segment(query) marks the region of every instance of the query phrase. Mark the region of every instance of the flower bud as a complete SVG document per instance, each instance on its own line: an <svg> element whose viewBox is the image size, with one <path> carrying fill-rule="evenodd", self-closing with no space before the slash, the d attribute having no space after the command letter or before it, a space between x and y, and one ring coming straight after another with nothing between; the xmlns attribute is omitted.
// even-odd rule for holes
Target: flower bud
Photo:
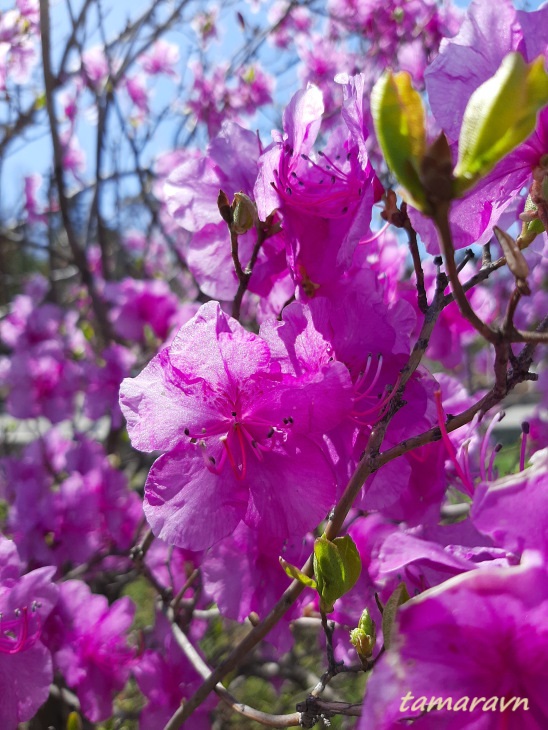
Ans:
<svg viewBox="0 0 548 730"><path fill-rule="evenodd" d="M226 193L221 189L218 196L217 203L221 216L225 222L231 225L233 216L232 215L232 210Z"/></svg>
<svg viewBox="0 0 548 730"><path fill-rule="evenodd" d="M232 205L232 217L233 215L232 228L237 235L245 233L256 225L258 217L255 203L246 195L242 192L234 194L234 199Z"/></svg>
<svg viewBox="0 0 548 730"><path fill-rule="evenodd" d="M360 658L367 659L371 656L375 645L376 637L376 626L367 609L364 609L357 628L350 631L350 640L357 652Z"/></svg>

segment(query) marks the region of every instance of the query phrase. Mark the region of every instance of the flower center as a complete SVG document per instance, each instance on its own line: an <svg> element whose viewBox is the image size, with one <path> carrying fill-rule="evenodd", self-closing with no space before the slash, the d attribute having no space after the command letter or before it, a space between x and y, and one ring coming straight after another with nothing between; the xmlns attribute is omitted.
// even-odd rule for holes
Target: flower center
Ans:
<svg viewBox="0 0 548 730"><path fill-rule="evenodd" d="M41 630L41 623L37 613L40 603L34 601L29 609L27 606L15 609L12 613L7 615L0 613L0 653L9 654L16 654L32 646L40 636Z"/></svg>

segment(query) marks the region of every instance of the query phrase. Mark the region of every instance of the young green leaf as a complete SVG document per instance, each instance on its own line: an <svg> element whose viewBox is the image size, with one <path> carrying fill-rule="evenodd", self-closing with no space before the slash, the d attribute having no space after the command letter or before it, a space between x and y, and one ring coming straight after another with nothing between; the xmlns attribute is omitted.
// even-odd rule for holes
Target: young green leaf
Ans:
<svg viewBox="0 0 548 730"><path fill-rule="evenodd" d="M473 93L465 110L459 140L459 159L454 172L456 194L462 195L484 176L504 157L528 137L534 130L538 111L548 104L548 75L544 67L544 59L542 55L528 65L520 54L515 52L507 55L496 73Z"/></svg>
<svg viewBox="0 0 548 730"><path fill-rule="evenodd" d="M372 90L370 106L376 134L387 163L399 182L406 190L408 201L422 210L428 208L419 175L420 165L426 146L425 117L423 104L419 93L413 88L410 75L405 72L394 73L387 71L379 79Z"/></svg>

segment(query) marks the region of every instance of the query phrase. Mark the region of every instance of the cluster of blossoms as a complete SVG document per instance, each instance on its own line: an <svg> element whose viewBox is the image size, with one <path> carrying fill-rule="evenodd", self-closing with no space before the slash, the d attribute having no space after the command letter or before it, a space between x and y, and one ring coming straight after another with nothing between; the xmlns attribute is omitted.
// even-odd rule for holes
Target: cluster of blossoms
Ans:
<svg viewBox="0 0 548 730"><path fill-rule="evenodd" d="M38 0L17 0L14 8L2 14L0 18L0 91L7 92L9 82L20 84L27 82L38 58L37 37L39 33L39 19Z"/></svg>
<svg viewBox="0 0 548 730"><path fill-rule="evenodd" d="M362 568L353 588L333 601L334 633L326 632L330 674L338 661L370 670L359 727L394 730L409 722L420 728L542 728L548 723L547 590L548 451L546 446L546 373L540 373L541 396L530 423L523 427L520 454L509 469L494 438L502 413L479 408L493 380L493 355L449 293L446 273L433 220L411 202L398 208L371 127L370 91L384 65L409 71L429 100L428 125L444 132L455 161L467 102L513 50L528 63L548 54L548 7L528 12L475 0L464 18L454 7L425 0L378 3L332 0L322 31L311 7L278 2L269 9L275 53L297 53L303 87L293 95L270 142L244 126L244 119L272 102L275 81L255 58L225 83L231 64L207 62L220 25L215 8L196 15L193 25L200 47L181 111L209 143L160 153L145 173L142 158L158 87L182 80L180 47L154 35L124 58L108 45L89 47L59 77L58 137L65 180L77 185L72 199L61 187L45 201L41 175L26 176L23 229L40 236L71 200L85 200L89 167L77 134L83 111L98 110L97 130L111 114L130 120L130 144L149 217L143 226L136 215L122 233L108 229L100 192L108 177L100 142L90 219L68 243L72 253L87 238L76 263L82 285L34 276L0 314L0 383L8 421L0 478L0 727L13 730L39 713L54 685L72 692L71 702L91 724L107 721L129 680L146 701L139 713L139 730L164 727L199 687L204 675L198 642L209 637L208 618L256 623L267 616L290 583L281 563L300 567L316 548L323 524L331 525L366 462L372 465L338 529L355 547ZM488 244L494 227L522 226L526 281L516 300L515 261L492 282L466 252L457 272L470 281L466 299L483 324L528 329L545 319L548 206L548 105L538 115L534 132L452 205L449 218L455 249ZM40 17L37 1L17 0L16 9L0 16L0 79L17 66L21 82L31 70ZM296 620L304 617L326 623L318 560L315 592L303 589L266 638L275 657L294 648ZM419 235L427 252L412 263L397 228ZM19 450L9 439L10 424L28 420L32 438ZM193 714L189 727L210 728L215 702L210 698ZM144 584L158 599L147 598L151 627L135 606ZM512 375L531 346L508 346ZM365 636L365 651L348 638L357 625ZM394 595L401 599L394 624L387 622ZM50 258L68 254L63 241Z"/></svg>

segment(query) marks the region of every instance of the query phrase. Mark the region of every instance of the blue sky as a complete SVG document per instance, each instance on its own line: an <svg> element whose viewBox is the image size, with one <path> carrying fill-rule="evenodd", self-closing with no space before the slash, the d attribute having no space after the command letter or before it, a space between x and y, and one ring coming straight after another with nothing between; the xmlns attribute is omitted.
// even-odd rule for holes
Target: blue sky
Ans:
<svg viewBox="0 0 548 730"><path fill-rule="evenodd" d="M41 114L43 125L37 125L26 138L14 144L9 158L5 161L1 174L1 205L3 215L16 214L14 207L21 198L23 176L35 172L44 172L49 168L51 161L51 148L47 131L45 113ZM223 28L234 28L234 14L239 7L251 21L264 20L272 2L265 3L257 16L252 15L247 4L240 1L224 5L218 25L221 30L221 39L212 49L223 59L229 57L241 44L241 36L233 32L222 32ZM114 38L126 24L127 20L134 19L150 6L150 0L118 0L110 2L103 2L103 6L108 9L108 39ZM65 2L52 2L54 52L58 58L62 47L61 39L70 31L68 16L62 10ZM92 159L94 153L95 126L88 120L84 119L79 123L78 135L83 148ZM159 131L148 147L150 159L161 150L170 148L174 129L174 124ZM188 29L167 34L166 38L180 46L182 59L180 73L185 73L185 50L194 34ZM154 85L155 104L161 104L174 95L173 83L169 80L161 80ZM289 99L298 84L294 74L288 73L278 82L277 97ZM516 2L516 6L533 9L541 5L539 0ZM255 121L268 132L274 123L274 119L262 118ZM13 7L13 0L0 0L0 11ZM88 47L100 42L100 35L91 33L88 42ZM264 52L275 60L275 51L264 45ZM78 12L83 0L73 0L74 12ZM470 3L466 0L455 0L458 6L465 7ZM202 10L209 6L201 1L198 5ZM2 118L2 108L0 104L0 122ZM482 0L488 2L497 0ZM129 187L126 192L132 192Z"/></svg>

